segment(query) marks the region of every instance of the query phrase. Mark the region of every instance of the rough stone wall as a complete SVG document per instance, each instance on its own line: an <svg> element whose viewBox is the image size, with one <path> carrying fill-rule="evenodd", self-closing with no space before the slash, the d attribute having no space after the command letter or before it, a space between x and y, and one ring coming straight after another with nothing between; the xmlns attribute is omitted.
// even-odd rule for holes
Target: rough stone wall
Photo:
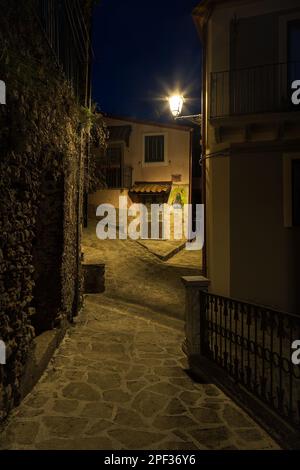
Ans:
<svg viewBox="0 0 300 470"><path fill-rule="evenodd" d="M81 198L83 176L79 167L83 165L84 156L80 156L80 112L70 87L57 67L38 22L32 12L32 0L0 0L0 79L5 81L7 88L7 106L0 106L0 337L7 345L7 364L0 367L0 420L4 418L9 410L18 402L21 377L35 332L31 319L35 318L37 301L34 297L35 281L38 274L34 258L34 247L40 236L40 226L38 218L43 217L41 202L45 196L43 182L47 176L55 182L63 181L61 208L63 215L61 257L59 272L60 305L52 310L45 312L48 327L55 326L65 317L72 318L78 306L75 292L79 274L77 266L78 252L77 224L81 217L77 210L78 202ZM47 255L51 256L51 246Z"/></svg>

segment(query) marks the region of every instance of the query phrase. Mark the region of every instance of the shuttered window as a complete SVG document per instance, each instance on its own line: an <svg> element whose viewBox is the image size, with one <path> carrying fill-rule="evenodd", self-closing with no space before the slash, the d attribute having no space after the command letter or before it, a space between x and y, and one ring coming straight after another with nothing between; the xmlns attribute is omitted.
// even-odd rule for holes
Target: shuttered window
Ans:
<svg viewBox="0 0 300 470"><path fill-rule="evenodd" d="M164 159L165 149L165 140L164 135L156 135L154 136L145 136L145 163L147 163L164 162L165 158Z"/></svg>

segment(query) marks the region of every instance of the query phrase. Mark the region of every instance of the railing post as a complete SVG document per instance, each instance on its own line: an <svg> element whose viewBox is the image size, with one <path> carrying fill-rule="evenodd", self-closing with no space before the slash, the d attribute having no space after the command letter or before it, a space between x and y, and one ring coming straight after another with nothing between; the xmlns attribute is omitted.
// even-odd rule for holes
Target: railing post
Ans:
<svg viewBox="0 0 300 470"><path fill-rule="evenodd" d="M186 276L181 278L186 290L185 313L185 332L186 338L183 347L184 351L187 355L189 357L196 355L200 355L204 346L201 342L202 335L201 332L201 317L206 313L200 311L202 303L200 303L200 298L199 291L207 291L210 284L210 281L206 278L202 276Z"/></svg>

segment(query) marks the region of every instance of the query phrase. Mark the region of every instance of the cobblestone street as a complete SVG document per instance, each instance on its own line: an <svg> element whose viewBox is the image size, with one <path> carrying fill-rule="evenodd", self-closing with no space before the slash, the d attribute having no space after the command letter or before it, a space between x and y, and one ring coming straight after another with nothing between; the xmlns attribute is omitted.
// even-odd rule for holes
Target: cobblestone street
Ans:
<svg viewBox="0 0 300 470"><path fill-rule="evenodd" d="M125 302L144 306L158 313L163 313L178 319L184 319L185 291L181 281L182 276L201 274L201 251L191 252L183 251L166 262L162 261L137 242L130 240L98 240L96 236L96 224L93 220L83 234L83 246L85 263L105 263L106 273L106 287L105 296Z"/></svg>
<svg viewBox="0 0 300 470"><path fill-rule="evenodd" d="M158 323L138 307L128 306L100 295L87 297L84 310L69 331L45 373L35 388L12 414L0 439L0 449L176 449L184 450L203 449L275 449L279 447L256 424L214 385L194 383L186 372L186 362L180 347L183 337L178 320L166 320L167 324Z"/></svg>

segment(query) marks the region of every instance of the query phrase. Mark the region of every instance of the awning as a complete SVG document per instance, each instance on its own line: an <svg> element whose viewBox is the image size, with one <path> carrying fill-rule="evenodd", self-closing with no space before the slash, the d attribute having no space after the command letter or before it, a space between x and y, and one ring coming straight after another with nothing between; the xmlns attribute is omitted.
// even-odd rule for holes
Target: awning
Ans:
<svg viewBox="0 0 300 470"><path fill-rule="evenodd" d="M171 189L171 183L135 183L130 192L139 193L156 193L169 192Z"/></svg>
<svg viewBox="0 0 300 470"><path fill-rule="evenodd" d="M129 140L132 129L133 128L129 125L124 125L126 126L108 126L109 140L109 142L113 142L124 141L126 144L128 148L129 145Z"/></svg>

